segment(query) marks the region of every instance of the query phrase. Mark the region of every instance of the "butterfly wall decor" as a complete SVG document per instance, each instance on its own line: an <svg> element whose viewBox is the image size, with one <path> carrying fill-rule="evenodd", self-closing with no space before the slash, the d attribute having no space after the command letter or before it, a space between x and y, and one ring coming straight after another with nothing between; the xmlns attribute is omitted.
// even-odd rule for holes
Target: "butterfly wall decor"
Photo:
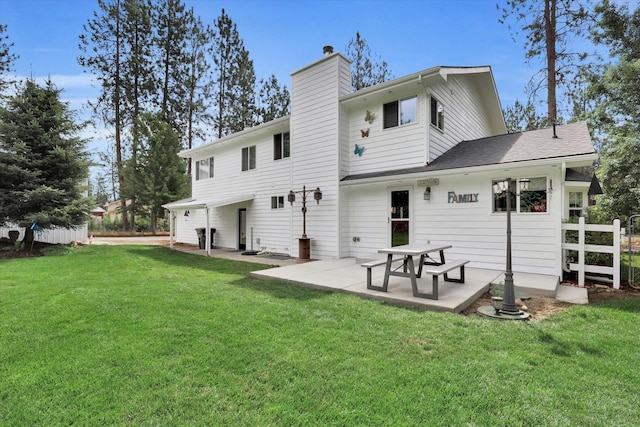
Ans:
<svg viewBox="0 0 640 427"><path fill-rule="evenodd" d="M361 157L365 149L365 147L364 146L360 146L357 144L355 144L354 153L354 154L359 156Z"/></svg>
<svg viewBox="0 0 640 427"><path fill-rule="evenodd" d="M361 134L362 138L368 137L369 135L369 131L370 129L369 128L365 130L361 130Z"/></svg>
<svg viewBox="0 0 640 427"><path fill-rule="evenodd" d="M368 110L367 109L366 114L364 120L370 124L374 121L376 115Z"/></svg>

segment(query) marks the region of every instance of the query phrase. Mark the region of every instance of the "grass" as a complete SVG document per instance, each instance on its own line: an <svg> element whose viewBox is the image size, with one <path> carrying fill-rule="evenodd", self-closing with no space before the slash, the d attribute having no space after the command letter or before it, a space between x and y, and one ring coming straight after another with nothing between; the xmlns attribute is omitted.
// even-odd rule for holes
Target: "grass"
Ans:
<svg viewBox="0 0 640 427"><path fill-rule="evenodd" d="M157 247L123 246L90 246L75 250L62 250L41 258L0 261L0 425L16 426L97 425L246 425L257 426L305 425L427 425L432 426L639 425L640 300L613 301L598 305L575 306L542 322L512 323L393 307L346 294L317 291L277 281L250 280L248 273L266 266L190 255Z"/></svg>

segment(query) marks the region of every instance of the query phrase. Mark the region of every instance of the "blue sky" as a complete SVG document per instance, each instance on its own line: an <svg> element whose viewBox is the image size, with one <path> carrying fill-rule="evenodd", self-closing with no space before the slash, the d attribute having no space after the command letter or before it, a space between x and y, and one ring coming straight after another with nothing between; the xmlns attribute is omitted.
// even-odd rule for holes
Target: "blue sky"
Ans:
<svg viewBox="0 0 640 427"><path fill-rule="evenodd" d="M524 100L524 87L530 77L539 67L537 63L526 64L522 42L514 42L507 27L499 23L500 13L496 8L497 0L372 0L366 1L260 0L186 0L203 22L212 24L223 8L235 23L253 61L258 80L275 74L279 82L290 87L290 73L320 58L323 45L332 45L336 51L344 52L349 40L355 37L357 30L366 39L371 49L387 62L396 78L438 65L461 66L488 65L492 67L503 108L512 105L516 99ZM14 44L13 52L21 57L14 64L15 74L21 77L43 78L49 76L63 92L62 99L69 101L72 109L79 110L86 101L96 96L98 89L92 87L91 79L77 63L79 38L84 26L98 8L96 0L0 0L0 22L8 26L7 35ZM93 150L102 149L104 130L92 129L86 137L97 137L90 145Z"/></svg>

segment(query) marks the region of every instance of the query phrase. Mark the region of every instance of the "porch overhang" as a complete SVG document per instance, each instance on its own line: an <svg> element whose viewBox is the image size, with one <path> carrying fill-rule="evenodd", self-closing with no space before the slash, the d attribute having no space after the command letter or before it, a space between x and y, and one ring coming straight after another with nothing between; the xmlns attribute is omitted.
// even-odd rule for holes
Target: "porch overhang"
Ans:
<svg viewBox="0 0 640 427"><path fill-rule="evenodd" d="M171 211L180 210L214 208L250 201L255 198L255 193L247 194L223 198L211 199L184 199L162 205L166 209Z"/></svg>
<svg viewBox="0 0 640 427"><path fill-rule="evenodd" d="M173 249L174 235L174 228L173 219L175 216L174 211L185 211L203 209L205 210L206 223L205 232L205 245L208 257L211 253L211 239L209 209L251 201L256 197L254 193L240 195L227 197L223 197L215 199L184 199L162 205L163 207L171 212L172 219L170 222L170 248Z"/></svg>

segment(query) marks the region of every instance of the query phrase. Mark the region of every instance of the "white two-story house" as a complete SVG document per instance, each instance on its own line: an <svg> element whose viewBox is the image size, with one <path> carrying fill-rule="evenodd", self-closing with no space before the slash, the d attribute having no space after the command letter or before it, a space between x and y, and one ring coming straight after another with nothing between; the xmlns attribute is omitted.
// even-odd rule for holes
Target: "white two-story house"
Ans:
<svg viewBox="0 0 640 427"><path fill-rule="evenodd" d="M562 275L561 223L570 216L579 215L586 202L591 177L580 174L581 168L591 166L597 157L585 122L508 135L490 67L435 67L352 93L349 60L339 53L328 52L321 59L291 73L291 115L179 153L184 158L193 158L192 198L165 205L172 212L172 240L197 245L196 228L215 229L215 234L206 233L207 240L222 248L263 250L297 256L302 249L299 239L303 232L301 190L307 189L305 233L310 239L311 259L324 259L367 256L384 247L408 243L450 243L452 256L471 260L471 267L502 269L505 263L506 193L500 191L500 183L509 178L526 184L528 190L512 194L513 271ZM289 191L298 192L292 206L288 200ZM320 201L313 198L316 187L323 193Z"/></svg>

